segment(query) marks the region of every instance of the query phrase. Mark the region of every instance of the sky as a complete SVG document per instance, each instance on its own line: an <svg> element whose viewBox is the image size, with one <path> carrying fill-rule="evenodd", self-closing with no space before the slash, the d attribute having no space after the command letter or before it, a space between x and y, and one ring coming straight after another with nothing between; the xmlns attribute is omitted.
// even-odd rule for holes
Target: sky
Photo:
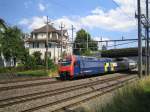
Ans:
<svg viewBox="0 0 150 112"><path fill-rule="evenodd" d="M106 40L121 39L123 35L123 37L128 39L129 38L137 38L137 22L135 18L136 4L136 0L0 0L0 18L4 19L9 25L16 25L21 28L24 32L30 32L34 29L38 28L44 25L46 20L46 16L48 16L51 22L52 24L53 22L54 27L59 28L59 27L62 22L65 26L65 29L67 29L70 36L71 29L71 25L74 25L76 33L79 29L83 28L91 34L92 38L99 41L101 36L103 40ZM132 46L136 46L133 43L129 45Z"/></svg>

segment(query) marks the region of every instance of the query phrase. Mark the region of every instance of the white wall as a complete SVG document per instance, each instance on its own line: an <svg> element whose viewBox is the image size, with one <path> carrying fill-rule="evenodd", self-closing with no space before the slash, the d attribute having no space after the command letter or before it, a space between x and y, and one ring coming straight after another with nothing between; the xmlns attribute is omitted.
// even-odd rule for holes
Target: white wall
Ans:
<svg viewBox="0 0 150 112"><path fill-rule="evenodd" d="M60 56L61 49L59 48L55 48L55 51L54 48L50 48L49 47L48 52L51 52L51 59L54 59L54 56L57 60L59 58L57 57L61 57ZM30 54L32 54L37 51L40 51L42 54L41 58L44 59L45 57L46 48L30 48L29 51Z"/></svg>
<svg viewBox="0 0 150 112"><path fill-rule="evenodd" d="M37 39L35 38L40 39L46 39L46 33L38 33L35 37L35 34L33 34L33 39ZM36 36L37 36L37 37L36 38Z"/></svg>
<svg viewBox="0 0 150 112"><path fill-rule="evenodd" d="M51 59L54 59L54 56L57 62L60 58L61 54L61 49L62 48L57 48L55 45L55 47L53 46L52 48L48 48L48 52L51 52ZM46 50L45 46L42 48L30 48L29 50L29 54L32 54L37 51L40 51L42 54L41 58L44 59L45 58L45 54ZM71 47L67 47L67 48L62 50L63 51L65 51L68 55L72 55L72 48Z"/></svg>

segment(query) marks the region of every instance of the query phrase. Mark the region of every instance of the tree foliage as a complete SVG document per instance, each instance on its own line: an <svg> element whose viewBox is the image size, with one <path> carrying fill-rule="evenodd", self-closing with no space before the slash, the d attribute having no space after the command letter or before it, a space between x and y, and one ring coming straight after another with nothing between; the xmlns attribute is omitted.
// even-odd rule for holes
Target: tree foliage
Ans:
<svg viewBox="0 0 150 112"><path fill-rule="evenodd" d="M1 52L1 48L2 44L1 46L2 42L1 44L2 41L2 37L4 32L7 28L6 24L4 20L0 18L0 54Z"/></svg>
<svg viewBox="0 0 150 112"><path fill-rule="evenodd" d="M92 39L90 34L83 29L82 29L78 31L76 35L74 47L74 51L73 49L74 54L78 54L83 55L86 53L88 52L86 51L90 52L88 51L94 51L98 50L98 44ZM87 47L87 39L88 41L88 50Z"/></svg>
<svg viewBox="0 0 150 112"><path fill-rule="evenodd" d="M17 27L16 26L12 27L8 27L2 35L1 40L1 51L6 59L8 60L12 58L14 59L14 61L15 63L17 59L18 60L22 59L22 58L26 52L25 51L24 43L22 39L23 34L21 30Z"/></svg>
<svg viewBox="0 0 150 112"><path fill-rule="evenodd" d="M0 18L0 29L3 28L3 29L7 29L7 26L4 20Z"/></svg>

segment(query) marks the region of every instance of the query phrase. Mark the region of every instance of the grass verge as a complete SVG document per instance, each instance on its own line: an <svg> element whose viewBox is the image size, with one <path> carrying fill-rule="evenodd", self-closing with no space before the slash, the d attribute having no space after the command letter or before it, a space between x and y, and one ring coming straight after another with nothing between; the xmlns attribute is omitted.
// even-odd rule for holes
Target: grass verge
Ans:
<svg viewBox="0 0 150 112"><path fill-rule="evenodd" d="M84 107L77 111L84 112L150 112L150 77L148 77L146 78L141 80L134 83L135 84L128 85L125 87L117 91L115 95L114 95L110 101L103 105L100 104L102 103L96 102L92 102L94 103L89 105L85 107ZM107 97L109 97L108 95Z"/></svg>
<svg viewBox="0 0 150 112"><path fill-rule="evenodd" d="M36 77L41 76L46 76L55 77L57 74L57 70L47 70L49 71L43 70L27 70L29 71L17 72L18 77L19 76L32 76Z"/></svg>

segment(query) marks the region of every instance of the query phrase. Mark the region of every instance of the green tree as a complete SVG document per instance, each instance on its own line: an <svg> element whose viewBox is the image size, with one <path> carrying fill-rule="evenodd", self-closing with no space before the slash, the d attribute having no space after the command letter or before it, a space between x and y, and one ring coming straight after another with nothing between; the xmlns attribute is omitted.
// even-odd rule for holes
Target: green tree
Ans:
<svg viewBox="0 0 150 112"><path fill-rule="evenodd" d="M91 35L83 29L79 30L76 34L76 35L74 47L74 51L73 49L74 54L81 55L89 54L90 51L97 51L98 49L97 43L92 39L91 40ZM88 41L88 50L87 47L87 39Z"/></svg>
<svg viewBox="0 0 150 112"><path fill-rule="evenodd" d="M7 26L4 20L0 18L0 54L2 52L1 50L2 42L1 44L2 40L3 34L7 28Z"/></svg>
<svg viewBox="0 0 150 112"><path fill-rule="evenodd" d="M7 29L7 26L4 20L0 18L0 28Z"/></svg>
<svg viewBox="0 0 150 112"><path fill-rule="evenodd" d="M82 55L87 56L91 56L92 54L90 50L86 50L83 54L82 52Z"/></svg>
<svg viewBox="0 0 150 112"><path fill-rule="evenodd" d="M8 60L13 59L14 61L14 65L16 65L16 61L19 60L21 60L23 56L24 56L26 52L25 51L24 43L22 39L23 34L21 30L17 27L16 26L12 27L9 27L6 29L5 30L3 34L2 33L1 42L1 51L6 59Z"/></svg>

